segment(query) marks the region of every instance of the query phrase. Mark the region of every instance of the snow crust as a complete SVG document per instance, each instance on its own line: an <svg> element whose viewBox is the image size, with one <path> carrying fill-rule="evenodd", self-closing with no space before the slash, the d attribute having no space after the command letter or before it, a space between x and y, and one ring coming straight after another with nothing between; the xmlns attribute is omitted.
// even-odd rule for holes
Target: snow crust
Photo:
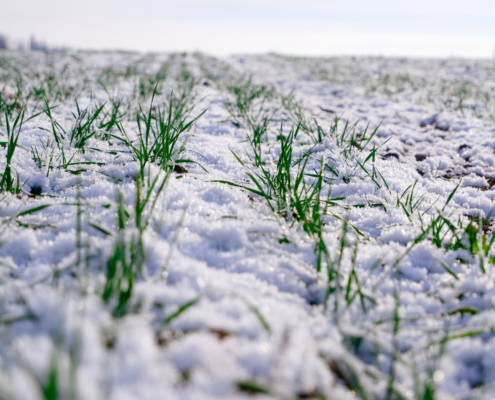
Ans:
<svg viewBox="0 0 495 400"><path fill-rule="evenodd" d="M0 193L0 249L1 389L20 399L41 399L41 383L47 381L53 354L59 354L62 392L71 381L70 367L74 361L76 386L79 399L248 399L253 395L240 389L239 382L255 382L270 392L257 398L313 398L340 399L363 396L351 385L355 375L370 398L385 399L393 358L396 390L404 398L414 398L415 374L435 387L437 398L495 398L495 306L494 266L486 262L482 272L479 259L464 249L446 250L427 239L411 246L422 231L417 213L408 216L396 201L413 183L416 199L423 198L418 210L426 222L440 213L467 226L472 218L493 218L495 165L495 124L482 103L465 104L463 110L435 103L444 93L429 83L442 79L446 86L462 80L475 87L495 86L494 63L467 60L301 59L274 55L213 58L200 55L146 55L111 52L22 53L2 52L0 56L18 67L26 88L34 82L34 73L62 75L70 87L81 85L78 101L81 110L97 99L105 103L110 97L131 96L135 86L123 78L106 91L96 78L106 67L122 71L142 59L145 73L153 73L165 62L170 66L170 77L155 102L164 102L176 84L173 78L182 62L198 79L193 116L207 110L193 126L184 157L202 164L187 164L188 174L172 174L144 236L146 272L135 284L129 313L120 319L112 318L110 307L101 300L104 267L114 239L89 226L90 222L114 231L116 224L116 181L130 211L135 201L138 165L118 142L91 139L86 146L100 150L75 153L75 162L99 162L78 176L59 169L39 168L31 154L32 145L41 149L50 138L51 122L44 114L23 123L13 165L27 193L40 186L45 197ZM379 149L373 166L381 173L380 188L359 167L349 166L331 137L315 147L304 131L298 136L294 150L313 153L306 170L318 170L322 155L341 171L331 186L331 198L346 198L325 217L324 239L332 258L339 254L344 218L364 236L349 229L339 272L345 285L354 269L367 300L364 311L359 298L347 305L345 286L325 300L328 283L326 272L316 273L315 242L301 228L272 213L263 197L216 181L225 180L249 185L245 169L232 155L232 151L248 164L252 150L245 140L248 128L234 125L224 103L233 97L224 87L235 76L251 76L254 83L272 86L278 94L292 93L309 120L315 118L327 129L336 118L377 133L359 159L362 163L374 144ZM76 202L78 181L84 207L82 237L90 256L90 271L83 277L76 277L77 206L63 205ZM348 68L359 64L364 77L410 75L412 84L398 94L361 83ZM70 131L77 105L71 97L53 102L55 120ZM275 95L266 105L279 110L267 136L275 139L283 119L286 134L294 121ZM6 79L9 66L0 66L2 99L15 92L14 83ZM162 322L189 301L199 300L169 324ZM133 118L122 123L135 139L138 126ZM265 159L276 159L280 148L266 147ZM51 205L38 212L18 217L19 213L41 205ZM25 102L32 113L43 108L31 98ZM393 334L396 305L401 320L398 334ZM0 170L4 171L6 149L0 147ZM154 178L161 170L153 164L147 173ZM83 84L78 80L83 71L88 80ZM368 203L383 203L384 207L370 207ZM351 261L358 240L355 262Z"/></svg>

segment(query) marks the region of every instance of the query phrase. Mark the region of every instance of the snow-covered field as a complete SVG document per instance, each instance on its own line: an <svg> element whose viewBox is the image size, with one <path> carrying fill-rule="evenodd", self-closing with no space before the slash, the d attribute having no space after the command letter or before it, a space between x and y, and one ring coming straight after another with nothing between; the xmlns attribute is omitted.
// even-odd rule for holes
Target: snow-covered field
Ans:
<svg viewBox="0 0 495 400"><path fill-rule="evenodd" d="M0 52L0 281L0 399L349 399L493 399L495 395L495 251L491 249L495 175L495 63L489 60L422 60L371 58L302 59L275 55L215 58L197 54L139 54L119 52L4 52Z"/></svg>

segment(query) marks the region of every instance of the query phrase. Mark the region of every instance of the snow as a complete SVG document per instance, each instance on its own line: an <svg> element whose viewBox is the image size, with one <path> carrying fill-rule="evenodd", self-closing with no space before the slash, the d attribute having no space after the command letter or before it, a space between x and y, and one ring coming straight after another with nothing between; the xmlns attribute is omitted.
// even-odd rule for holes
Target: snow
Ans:
<svg viewBox="0 0 495 400"><path fill-rule="evenodd" d="M187 164L188 174L172 174L143 235L146 268L135 283L127 314L121 318L112 317L112 304L102 301L106 263L118 235L108 236L88 224L116 232L117 184L131 216L134 209L139 166L119 140L89 139L84 154L65 143L74 162L98 162L77 176L58 168L48 170L52 122L43 114L24 122L12 164L27 192L0 194L0 248L1 390L13 392L13 398L40 398L54 356L66 371L60 373L60 391L68 393L75 384L79 399L251 399L249 392L239 390L239 382L255 382L270 392L260 398L292 398L321 395L330 400L363 395L356 388L362 386L370 398L385 399L393 353L400 362L394 364L396 390L407 399L414 393L414 368L424 383L431 379L438 398L495 398L495 314L495 271L487 259L461 248L447 250L426 239L413 245L425 225L441 213L466 228L472 219L492 217L495 149L493 103L480 101L482 92L494 89L495 70L491 61L364 58L303 59L274 55L213 58L197 54L180 55L97 52L24 53L1 52L0 77L3 99L14 105L17 90L9 75L16 65L23 78L23 100L30 114L43 110L43 104L24 95L40 84L36 74L55 80L77 95L81 110L96 101L132 97L139 78L124 76L132 67L153 74L166 62L170 73L154 104L165 104L183 64L198 78L192 116L207 111L193 126L184 157L202 164ZM331 199L345 197L325 218L323 237L333 261L339 258L344 218L361 233L348 229L338 271L343 286L327 297L328 270L316 271L315 240L300 227L271 212L265 198L217 181L222 179L254 188L233 152L248 165L252 156L245 127L234 125L224 103L233 99L226 86L248 74L256 84L270 85L277 92L265 104L276 112L267 137L273 142L262 149L265 163L274 165L281 149L274 143L284 119L283 133L288 134L294 116L282 106L281 95L292 93L309 121L316 118L326 131L337 117L362 131L369 123L368 134L379 128L364 152L346 159L334 138L326 136L323 143L313 146L310 135L301 131L293 148L297 155L312 151L306 171L318 171L322 157L340 172L331 185ZM75 121L76 103L70 94L52 101L54 119L69 133ZM374 168L383 175L374 182L354 161L364 162L373 146L378 147ZM131 114L121 122L132 139L139 133L134 116L138 104L130 102ZM355 301L347 303L346 288L353 271L358 275L364 300L350 284ZM77 190L82 200L82 248L77 249ZM465 95L462 109L454 92L455 85L478 90L479 97ZM405 205L413 184L416 209L408 214L397 202L400 197ZM105 89L97 80L108 67L114 70L113 85ZM168 324L163 322L191 300L196 302ZM39 168L30 151L36 145L46 165ZM162 173L156 164L145 170L145 181ZM400 329L394 337L394 311L399 302ZM44 197L27 196L34 186L41 187ZM40 205L51 205L33 214L17 215ZM6 150L0 146L0 171L4 171ZM146 111L150 97L139 100ZM354 386L351 370L357 374L359 385ZM130 225L126 240L137 233ZM6 126L2 124L0 142L5 138ZM76 380L72 383L69 369L74 368Z"/></svg>

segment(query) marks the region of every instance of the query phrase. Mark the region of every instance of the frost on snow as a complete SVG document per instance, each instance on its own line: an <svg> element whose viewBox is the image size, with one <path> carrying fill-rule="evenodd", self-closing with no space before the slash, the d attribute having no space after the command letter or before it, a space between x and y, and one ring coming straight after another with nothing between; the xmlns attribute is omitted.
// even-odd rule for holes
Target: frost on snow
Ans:
<svg viewBox="0 0 495 400"><path fill-rule="evenodd" d="M494 112L495 69L490 61L363 58L304 59L269 55L218 59L198 54L147 55L115 52L4 52L0 52L0 282L0 394L8 399L218 399L247 398L486 399L495 397L495 300L492 225L495 195Z"/></svg>

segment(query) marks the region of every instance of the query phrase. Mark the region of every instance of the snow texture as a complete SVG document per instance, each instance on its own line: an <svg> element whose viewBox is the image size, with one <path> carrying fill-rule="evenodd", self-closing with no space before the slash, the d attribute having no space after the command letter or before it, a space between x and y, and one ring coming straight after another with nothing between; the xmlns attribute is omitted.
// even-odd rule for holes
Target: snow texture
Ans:
<svg viewBox="0 0 495 400"><path fill-rule="evenodd" d="M491 264L492 250L473 249L466 235L474 229L477 244L490 243L495 195L495 129L493 109L495 70L492 61L355 58L309 59L273 55L214 58L198 54L142 54L111 52L14 52L0 51L0 86L4 108L25 105L27 111L11 166L25 189L18 194L0 192L0 270L1 368L0 391L6 398L40 399L55 385L61 398L98 399L181 399L316 398L422 398L427 387L439 399L495 398L495 270ZM207 111L192 125L182 158L197 162L181 164L188 173L172 172L143 234L145 264L134 283L125 316L112 316L116 304L103 300L108 261L120 234L117 230L118 190L122 193L129 219L125 240L132 243L137 176L141 168L122 141L117 125L104 138L103 113L97 120L99 133L88 140L83 151L70 142L78 110L90 109L122 99L121 124L134 144L138 143L138 103L147 114L154 85L150 78L162 69L166 75L152 103L162 107L185 81L194 83L189 120ZM256 189L236 155L254 170L249 125L229 113L226 103L235 101L231 88L248 76L257 88L264 84L270 94L254 103L273 114L262 147L263 162L273 168L281 151L276 136L287 134L303 115L311 127L315 118L326 133L338 117L338 133L348 124L356 132L376 133L363 151L356 145L347 157L334 135L315 143L310 131L300 130L292 150L297 156L310 152L306 173L318 173L322 159L339 174L324 170L327 181L321 196L337 199L328 210L322 235L330 257L319 273L316 268L315 237L306 233L298 220L271 211L266 200L253 192L217 181L228 181ZM442 225L439 243L427 226L441 214L456 226ZM145 167L145 182L164 175L160 167L151 163ZM53 120L67 133L61 147L54 146ZM0 147L0 172L5 171L7 147ZM2 115L0 142L6 141L7 127ZM41 205L50 206L33 213L18 215ZM65 149L69 167L64 167L60 148ZM50 100L52 120L47 116L45 98ZM457 235L462 246L452 246Z"/></svg>

